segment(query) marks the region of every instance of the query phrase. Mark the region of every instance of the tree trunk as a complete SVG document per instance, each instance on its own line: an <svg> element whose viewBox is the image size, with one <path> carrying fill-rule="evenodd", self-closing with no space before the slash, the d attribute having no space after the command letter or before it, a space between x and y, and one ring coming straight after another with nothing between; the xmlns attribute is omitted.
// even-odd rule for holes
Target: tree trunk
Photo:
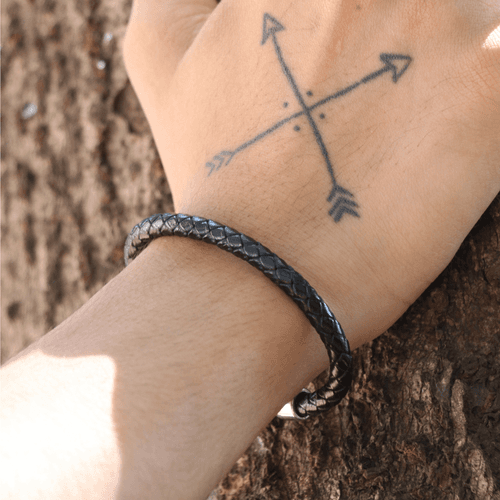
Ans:
<svg viewBox="0 0 500 500"><path fill-rule="evenodd" d="M2 5L2 317L2 363L65 320L124 268L123 245L132 226L153 213L173 211L172 197L148 125L126 75L121 54L121 45L131 7L131 0L105 0L58 2L54 0L3 0ZM214 499L317 499L500 499L500 197L496 198L462 245L450 265L390 330L354 352L355 374L352 389L340 405L323 416L304 422L273 420L209 498ZM315 381L315 387L326 379L326 373Z"/></svg>

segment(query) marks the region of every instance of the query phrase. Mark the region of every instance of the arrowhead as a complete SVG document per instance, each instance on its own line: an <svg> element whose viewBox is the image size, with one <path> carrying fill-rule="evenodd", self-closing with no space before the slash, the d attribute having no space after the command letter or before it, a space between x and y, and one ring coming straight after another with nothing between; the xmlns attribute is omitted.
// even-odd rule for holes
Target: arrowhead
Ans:
<svg viewBox="0 0 500 500"><path fill-rule="evenodd" d="M266 13L265 12L263 20L263 37L261 45L265 44L269 36L273 36L277 32L285 29L283 25L277 21L274 17Z"/></svg>
<svg viewBox="0 0 500 500"><path fill-rule="evenodd" d="M380 59L386 64L386 68L390 69L393 73L393 82L396 83L399 79L405 72L412 61L412 59L410 56L391 54L384 53L380 55Z"/></svg>

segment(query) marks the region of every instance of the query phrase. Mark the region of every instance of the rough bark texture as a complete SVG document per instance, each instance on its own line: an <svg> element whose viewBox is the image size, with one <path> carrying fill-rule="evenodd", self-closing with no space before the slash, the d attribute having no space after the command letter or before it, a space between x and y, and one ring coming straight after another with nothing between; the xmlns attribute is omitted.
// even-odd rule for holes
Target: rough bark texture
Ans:
<svg viewBox="0 0 500 500"><path fill-rule="evenodd" d="M123 243L134 224L153 213L174 211L168 186L148 125L126 75L120 52L132 0L74 0L67 2L51 0L3 0L2 5L2 314L2 363L62 322L124 268ZM496 199L472 231L449 266L408 311L388 332L355 352L355 378L351 392L339 406L327 414L304 423L273 420L213 493L210 499L482 499L500 499L500 197Z"/></svg>

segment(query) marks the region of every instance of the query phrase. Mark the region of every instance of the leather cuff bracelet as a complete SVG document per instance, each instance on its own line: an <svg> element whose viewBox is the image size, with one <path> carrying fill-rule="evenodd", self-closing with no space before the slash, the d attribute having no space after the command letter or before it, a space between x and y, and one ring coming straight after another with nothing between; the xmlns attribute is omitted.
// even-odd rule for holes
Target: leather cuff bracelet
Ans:
<svg viewBox="0 0 500 500"><path fill-rule="evenodd" d="M164 213L150 216L134 227L126 239L124 250L125 267L153 240L159 237L176 235L204 241L234 254L262 272L292 298L318 333L327 350L330 363L329 378L325 385L313 393L304 388L289 404L288 402L277 415L279 418L304 420L321 412L327 411L338 404L349 390L352 380L353 361L348 341L340 325L327 305L305 279L283 260L255 240L229 227L209 219L181 214Z"/></svg>

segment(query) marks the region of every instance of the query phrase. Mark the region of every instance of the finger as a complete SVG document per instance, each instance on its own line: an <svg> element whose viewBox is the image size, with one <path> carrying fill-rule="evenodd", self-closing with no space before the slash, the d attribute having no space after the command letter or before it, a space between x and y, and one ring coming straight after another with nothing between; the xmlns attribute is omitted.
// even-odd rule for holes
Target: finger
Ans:
<svg viewBox="0 0 500 500"><path fill-rule="evenodd" d="M218 4L218 0L134 0L130 17L123 43L123 56L127 69L139 67L146 70L145 77L157 80L162 77L166 78L174 73L177 66L208 18ZM168 83L163 79L162 85ZM152 69L154 74L148 74Z"/></svg>

